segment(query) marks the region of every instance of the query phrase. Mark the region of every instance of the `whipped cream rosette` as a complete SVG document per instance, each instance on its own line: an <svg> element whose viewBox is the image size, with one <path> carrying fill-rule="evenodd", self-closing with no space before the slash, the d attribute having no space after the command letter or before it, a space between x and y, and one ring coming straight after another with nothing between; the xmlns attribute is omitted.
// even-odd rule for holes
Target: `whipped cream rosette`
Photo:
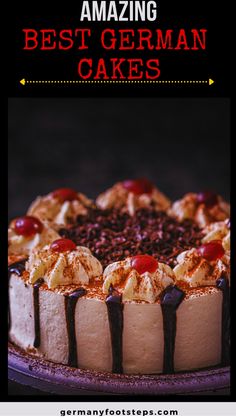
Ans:
<svg viewBox="0 0 236 419"><path fill-rule="evenodd" d="M175 217L178 221L182 221L185 219L191 219L195 221L201 229L213 222L219 221L223 221L229 217L230 213L230 207L228 203L224 201L220 195L215 194L211 192L203 192L198 194L194 193L190 193L186 194L183 198L174 202L170 209L168 211L168 215Z"/></svg>
<svg viewBox="0 0 236 419"><path fill-rule="evenodd" d="M205 243L209 242L213 240L222 240L222 244L224 248L226 251L230 251L230 223L228 218L224 221L212 223L206 227L203 231L204 235L202 242Z"/></svg>
<svg viewBox="0 0 236 419"><path fill-rule="evenodd" d="M72 189L67 188L63 188L54 191L45 196L41 196L37 197L35 201L31 205L28 210L28 214L37 217L42 220L47 220L52 223L58 225L64 225L70 222L75 220L77 216L83 214L87 214L88 208L92 206L92 201L83 194L77 192Z"/></svg>
<svg viewBox="0 0 236 419"><path fill-rule="evenodd" d="M58 239L49 246L45 246L42 250L31 252L29 259L26 263L26 269L29 273L29 282L33 284L39 279L43 277L49 288L53 289L58 286L74 284L87 285L91 279L98 277L102 274L102 267L100 263L92 254L88 248L80 246L76 246L70 239Z"/></svg>
<svg viewBox="0 0 236 419"><path fill-rule="evenodd" d="M139 255L108 265L103 274L104 281L103 286L103 293L108 294L112 286L122 293L122 301L128 301L139 300L153 303L164 289L175 282L175 275L172 269L167 265L163 263L158 263L156 259L148 255Z"/></svg>
<svg viewBox="0 0 236 419"><path fill-rule="evenodd" d="M194 248L190 250L180 253L177 258L177 264L174 269L174 272L178 281L186 282L191 287L211 286L216 285L216 281L222 277L230 278L230 261L229 256L223 247L221 241L212 241L201 245L198 249Z"/></svg>
<svg viewBox="0 0 236 419"><path fill-rule="evenodd" d="M107 209L116 208L128 213L132 216L138 208L152 207L157 210L161 210L165 211L170 205L170 200L161 192L149 181L145 179L137 179L135 180L128 180L121 182L117 183L106 191L99 195L96 201L97 206L101 209Z"/></svg>
<svg viewBox="0 0 236 419"><path fill-rule="evenodd" d="M10 223L8 231L8 245L9 243L8 252L9 255L28 255L34 249L39 249L57 239L60 237L56 231L49 226L47 222L41 222L38 218L31 216L23 216L15 219Z"/></svg>

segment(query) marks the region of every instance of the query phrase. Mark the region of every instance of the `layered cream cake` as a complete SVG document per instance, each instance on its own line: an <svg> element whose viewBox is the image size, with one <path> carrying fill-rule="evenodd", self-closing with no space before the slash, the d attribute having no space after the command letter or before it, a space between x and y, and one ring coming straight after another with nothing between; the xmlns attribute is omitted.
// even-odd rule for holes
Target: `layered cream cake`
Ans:
<svg viewBox="0 0 236 419"><path fill-rule="evenodd" d="M173 203L150 182L144 179L119 182L92 201L82 194L70 189L59 189L44 197L38 197L30 207L26 215L13 220L9 227L9 335L10 341L29 353L53 362L80 368L106 372L136 374L176 373L217 365L229 365L229 292L230 270L230 236L229 205L219 196L210 192L192 193Z"/></svg>

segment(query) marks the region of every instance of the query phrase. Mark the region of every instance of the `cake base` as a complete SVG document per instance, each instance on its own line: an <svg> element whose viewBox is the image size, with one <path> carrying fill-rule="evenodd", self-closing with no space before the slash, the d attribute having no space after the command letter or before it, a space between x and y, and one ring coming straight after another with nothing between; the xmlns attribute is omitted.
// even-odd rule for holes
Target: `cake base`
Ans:
<svg viewBox="0 0 236 419"><path fill-rule="evenodd" d="M48 394L81 395L85 394L102 395L173 395L195 394L198 395L208 394L217 395L221 394L230 395L230 367L216 367L193 372L179 373L172 375L123 375L106 373L77 369L43 360L28 354L15 346L9 343L8 355L9 375L9 380L24 386L30 387Z"/></svg>

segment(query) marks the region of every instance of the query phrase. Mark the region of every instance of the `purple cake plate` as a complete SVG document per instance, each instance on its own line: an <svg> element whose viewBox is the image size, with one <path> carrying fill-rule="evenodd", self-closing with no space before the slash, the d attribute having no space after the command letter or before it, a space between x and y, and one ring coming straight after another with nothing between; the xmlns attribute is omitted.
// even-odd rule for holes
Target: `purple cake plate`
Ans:
<svg viewBox="0 0 236 419"><path fill-rule="evenodd" d="M200 370L193 372L179 373L172 375L124 375L97 372L86 370L72 368L59 364L52 363L35 357L26 353L10 343L9 345L8 356L9 374L9 380L18 384L50 394L77 395L83 394L112 395L161 395L216 394L230 394L230 367L217 367Z"/></svg>

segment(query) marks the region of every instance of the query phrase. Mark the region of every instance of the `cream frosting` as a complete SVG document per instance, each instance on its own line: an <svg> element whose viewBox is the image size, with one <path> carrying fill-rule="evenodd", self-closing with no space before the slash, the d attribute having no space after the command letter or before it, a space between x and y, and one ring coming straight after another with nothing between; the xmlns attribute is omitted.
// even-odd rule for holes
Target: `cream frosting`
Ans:
<svg viewBox="0 0 236 419"><path fill-rule="evenodd" d="M49 246L45 246L43 249L31 253L28 262L26 262L26 269L29 273L29 282L33 284L39 279L43 277L49 288L53 289L61 285L79 284L84 285L89 284L90 279L96 278L102 274L102 267L100 263L92 254L88 248L80 246L76 246L76 250L63 252L60 253L52 251Z"/></svg>
<svg viewBox="0 0 236 419"><path fill-rule="evenodd" d="M8 253L10 255L29 255L30 252L35 249L39 249L55 240L60 238L57 232L49 226L47 222L43 222L43 228L41 233L37 233L33 235L29 236L25 236L16 234L14 227L14 219L10 224L8 231L8 244L9 242Z"/></svg>
<svg viewBox="0 0 236 419"><path fill-rule="evenodd" d="M230 214L230 207L228 203L224 201L222 197L218 196L218 203L210 208L207 208L205 204L199 204L197 198L197 194L193 193L187 193L182 199L175 201L171 207L168 211L169 215L175 218L179 221L183 221L185 219L192 219L198 224L200 228L203 228L215 221L222 221L228 218Z"/></svg>
<svg viewBox="0 0 236 419"><path fill-rule="evenodd" d="M213 240L221 240L223 246L226 251L230 251L230 230L228 226L229 219L225 219L227 220L223 221L212 223L203 230L203 232L205 235L202 240L203 244Z"/></svg>
<svg viewBox="0 0 236 419"><path fill-rule="evenodd" d="M103 274L104 281L103 286L103 293L108 294L111 286L113 286L117 289L122 292L122 297L123 301L128 301L139 300L154 303L162 291L169 285L173 284L175 281L175 275L172 269L167 265L162 263L158 263L158 266L154 273L146 272L140 275L136 270L132 268L131 263L132 258L127 258L127 259L108 265Z"/></svg>
<svg viewBox="0 0 236 419"><path fill-rule="evenodd" d="M120 182L115 184L115 185L99 195L96 201L97 206L102 209L107 209L114 208L121 209L128 212L131 216L134 215L135 211L140 208L150 207L151 205L157 210L161 210L165 211L170 205L170 200L161 192L155 187L153 189L150 193L145 193L137 195L132 192L128 191L122 184L122 182Z"/></svg>
<svg viewBox="0 0 236 419"><path fill-rule="evenodd" d="M47 220L52 223L58 225L63 225L68 223L68 220L73 220L79 215L85 215L92 204L92 201L82 194L78 192L77 197L78 198L71 201L66 201L62 203L59 199L51 194L45 196L41 196L37 197L35 201L31 204L28 210L27 214L38 217L41 220Z"/></svg>
<svg viewBox="0 0 236 419"><path fill-rule="evenodd" d="M224 238L223 237L222 244L225 250L230 252L231 241L230 236L230 230Z"/></svg>
<svg viewBox="0 0 236 419"><path fill-rule="evenodd" d="M197 249L193 248L191 250L185 251L177 256L177 264L174 269L174 272L178 281L183 281L189 284L190 287L196 287L216 285L216 281L223 275L226 275L229 280L230 270L229 259L226 254L221 258L214 261L209 261L204 258L198 254Z"/></svg>

